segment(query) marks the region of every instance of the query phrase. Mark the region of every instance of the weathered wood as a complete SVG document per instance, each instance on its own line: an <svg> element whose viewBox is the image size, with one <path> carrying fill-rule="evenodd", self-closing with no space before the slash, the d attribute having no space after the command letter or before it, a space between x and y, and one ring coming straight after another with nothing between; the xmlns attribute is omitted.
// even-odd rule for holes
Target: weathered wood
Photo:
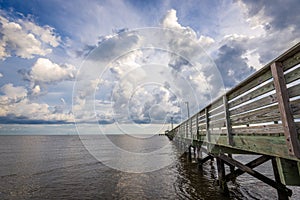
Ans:
<svg viewBox="0 0 300 200"><path fill-rule="evenodd" d="M214 128L222 128L226 126L226 122L224 118L223 118L219 120L212 121L208 122L211 123L209 125L211 129Z"/></svg>
<svg viewBox="0 0 300 200"><path fill-rule="evenodd" d="M226 132L228 139L228 144L232 146L233 145L234 145L233 141L232 128L230 118L228 102L227 97L225 94L223 97L223 100L225 119Z"/></svg>
<svg viewBox="0 0 300 200"><path fill-rule="evenodd" d="M291 105L292 114L294 115L294 118L299 118L295 116L300 115L300 99L297 100L293 101L290 103Z"/></svg>
<svg viewBox="0 0 300 200"><path fill-rule="evenodd" d="M288 89L289 98L294 98L292 97L300 96L300 84L296 85L295 85L289 88Z"/></svg>
<svg viewBox="0 0 300 200"><path fill-rule="evenodd" d="M232 126L238 125L253 124L268 122L278 121L282 118L280 118L280 114L278 109L278 105L274 105L269 107L257 110L242 114L233 116L231 118L231 122Z"/></svg>
<svg viewBox="0 0 300 200"><path fill-rule="evenodd" d="M206 123L206 129L207 141L210 142L210 129L209 122L210 118L209 120L209 115L208 108L205 109Z"/></svg>
<svg viewBox="0 0 300 200"><path fill-rule="evenodd" d="M283 67L284 71L285 71L300 63L300 52L299 52L295 54L291 57L282 62L283 63Z"/></svg>
<svg viewBox="0 0 300 200"><path fill-rule="evenodd" d="M234 145L235 148L256 153L269 155L281 157L290 159L294 159L296 158L290 156L286 147L285 141L285 137L283 136L274 137L266 136L244 136L240 135L238 136L234 136L233 141L234 139L235 147ZM227 138L220 136L219 135L218 139L219 143L225 143ZM223 139L224 141L221 140Z"/></svg>
<svg viewBox="0 0 300 200"><path fill-rule="evenodd" d="M298 138L298 136L293 117L292 112L290 108L289 101L289 97L287 91L287 89L284 78L284 75L281 63L276 62L271 65L271 67L272 75L274 79L274 81L278 102L278 104L284 129L284 133L286 138L286 141L288 148L290 154L300 158L300 146Z"/></svg>
<svg viewBox="0 0 300 200"><path fill-rule="evenodd" d="M275 180L277 183L281 183L282 184L280 177L279 170L278 172L278 167L276 162L276 158L272 158L272 164ZM284 191L277 189L278 199L281 200L287 200L289 199L287 193Z"/></svg>
<svg viewBox="0 0 300 200"><path fill-rule="evenodd" d="M241 113L242 113L263 107L277 102L277 98L276 94L271 94L273 95L269 95L263 98L259 99L255 101L244 105L234 109L230 111L230 115L235 115Z"/></svg>
<svg viewBox="0 0 300 200"><path fill-rule="evenodd" d="M211 135L220 135L227 136L227 130L225 129L217 129L215 130L211 130Z"/></svg>
<svg viewBox="0 0 300 200"><path fill-rule="evenodd" d="M281 182L286 185L296 186L300 186L300 171L298 168L298 162L300 165L300 162L295 161L281 158L276 157L276 163L277 165L280 178Z"/></svg>
<svg viewBox="0 0 300 200"><path fill-rule="evenodd" d="M268 125L261 125L245 127L233 128L232 130L232 134L237 135L268 135L279 136L279 134L284 134L283 128L282 124L270 124Z"/></svg>
<svg viewBox="0 0 300 200"><path fill-rule="evenodd" d="M251 92L242 96L241 97L236 99L229 103L229 108L232 108L243 103L253 99L262 95L275 89L273 82L269 82L263 86L257 88Z"/></svg>
<svg viewBox="0 0 300 200"><path fill-rule="evenodd" d="M196 136L198 140L199 136L199 123L198 119L200 119L198 117L199 113L197 113L196 116Z"/></svg>
<svg viewBox="0 0 300 200"><path fill-rule="evenodd" d="M225 195L229 196L229 192L227 184L225 177L225 168L223 160L218 157L216 157L218 173L218 178L219 186L222 191Z"/></svg>
<svg viewBox="0 0 300 200"><path fill-rule="evenodd" d="M218 158L222 159L223 161L240 169L253 176L258 179L282 192L284 192L287 196L291 196L292 195L292 191L284 185L282 183L278 183L271 179L258 172L243 164L229 157L224 155L225 154L221 154L217 156L219 157Z"/></svg>
<svg viewBox="0 0 300 200"><path fill-rule="evenodd" d="M221 106L223 102L222 98L219 98L214 101L208 106L206 106L210 109L208 110L211 111Z"/></svg>
<svg viewBox="0 0 300 200"><path fill-rule="evenodd" d="M201 165L202 165L209 160L210 160L215 157L212 157L214 156L209 155L204 158L203 159L199 158L198 159L198 164Z"/></svg>
<svg viewBox="0 0 300 200"><path fill-rule="evenodd" d="M272 77L270 69L267 65L266 68L254 75L253 77L246 79L246 81L243 81L242 84L241 84L229 91L228 96L228 100L231 100L246 92L264 82L268 80Z"/></svg>
<svg viewBox="0 0 300 200"><path fill-rule="evenodd" d="M300 78L300 67L297 67L297 68L291 71L286 74L285 75L285 80L287 84L292 82Z"/></svg>
<svg viewBox="0 0 300 200"><path fill-rule="evenodd" d="M218 113L218 114L213 116L209 116L210 121L213 121L223 119L225 117L225 113L223 111L222 113Z"/></svg>
<svg viewBox="0 0 300 200"><path fill-rule="evenodd" d="M214 115L224 112L224 108L222 104L221 106L217 108L210 112L209 113L210 115Z"/></svg>
<svg viewBox="0 0 300 200"><path fill-rule="evenodd" d="M262 156L261 156L246 164L245 166L246 166L252 169L266 162L272 158L273 157L269 156L264 155ZM228 182L233 179L234 179L239 176L245 173L246 172L240 169L237 169L235 170L229 174L227 174L225 178L227 182Z"/></svg>

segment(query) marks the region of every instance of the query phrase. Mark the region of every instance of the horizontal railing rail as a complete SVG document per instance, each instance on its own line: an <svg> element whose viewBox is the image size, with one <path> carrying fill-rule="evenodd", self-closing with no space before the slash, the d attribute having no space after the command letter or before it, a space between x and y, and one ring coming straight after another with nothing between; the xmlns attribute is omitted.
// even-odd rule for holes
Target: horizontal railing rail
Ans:
<svg viewBox="0 0 300 200"><path fill-rule="evenodd" d="M238 148L244 150L296 159L300 159L300 147L299 142L300 126L300 44L299 43L265 66L235 87L183 122L170 131L174 134L176 139L188 139L220 145Z"/></svg>

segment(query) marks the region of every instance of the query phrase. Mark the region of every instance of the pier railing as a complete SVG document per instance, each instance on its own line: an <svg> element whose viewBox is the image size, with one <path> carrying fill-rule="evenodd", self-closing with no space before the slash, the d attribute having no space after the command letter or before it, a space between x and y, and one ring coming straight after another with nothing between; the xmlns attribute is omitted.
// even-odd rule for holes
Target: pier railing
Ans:
<svg viewBox="0 0 300 200"><path fill-rule="evenodd" d="M300 155L300 142L299 142L300 128L300 42L298 44L274 60L219 98L173 129L169 133L173 135L175 140L197 141L201 143L217 145L245 151L290 159L299 161Z"/></svg>

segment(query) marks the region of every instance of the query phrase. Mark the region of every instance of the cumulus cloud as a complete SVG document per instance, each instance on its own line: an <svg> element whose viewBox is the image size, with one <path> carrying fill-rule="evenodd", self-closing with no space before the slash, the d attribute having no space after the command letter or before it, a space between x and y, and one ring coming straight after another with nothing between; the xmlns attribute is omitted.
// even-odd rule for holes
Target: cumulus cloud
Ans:
<svg viewBox="0 0 300 200"><path fill-rule="evenodd" d="M262 0L258 2L254 2L250 0L239 0L244 4L245 4L248 16L253 20L257 20L256 22L261 25L264 25L265 29L272 31L279 29L284 29L293 26L297 29L300 29L299 20L300 20L299 11L298 7L299 3L297 0L289 0L288 3L284 1L280 0L276 0L272 1L272 5L268 0ZM261 22L265 17L268 21L263 24Z"/></svg>
<svg viewBox="0 0 300 200"><path fill-rule="evenodd" d="M21 101L23 99L27 96L27 90L22 86L20 86L14 87L13 84L9 83L10 84L6 84L0 88L0 91L5 95L0 96L1 97L0 100L1 104L8 104L8 103Z"/></svg>
<svg viewBox="0 0 300 200"><path fill-rule="evenodd" d="M247 47L249 51L252 55L248 54L247 56L257 60L261 63L261 66L269 62L277 56L295 44L299 42L300 32L299 18L298 11L298 0L292 0L287 3L282 1L278 0L273 1L272 4L265 0L257 2L253 2L248 0L238 0L242 10L245 14L246 19L250 24L253 28L258 27L262 27L263 32L259 35L253 37Z"/></svg>
<svg viewBox="0 0 300 200"><path fill-rule="evenodd" d="M75 77L76 70L74 66L67 64L59 65L53 62L46 58L39 58L36 62L31 69L30 73L29 71L29 79L35 82L47 83L60 82L66 80L73 80Z"/></svg>
<svg viewBox="0 0 300 200"><path fill-rule="evenodd" d="M175 10L170 10L161 21L161 28L157 29L142 29L134 31L121 31L118 35L112 36L100 42L97 47L88 56L84 64L79 73L77 80L73 102L73 110L78 120L88 120L93 118L95 110L99 121L107 123L117 122L122 123L134 122L137 123L163 123L170 120L171 116L177 123L187 116L186 107L183 101L189 101L192 112L200 109L221 93L224 92L219 72L209 56L205 52L203 48L208 47L216 42L211 37L202 35L198 36L196 32L189 27L180 25L177 18Z"/></svg>
<svg viewBox="0 0 300 200"><path fill-rule="evenodd" d="M0 59L4 59L11 56L18 56L22 58L32 58L36 55L44 56L52 52L52 49L49 47L57 47L60 41L60 37L56 36L52 27L48 26L41 27L27 19L21 19L14 21L10 20L4 16L0 16Z"/></svg>
<svg viewBox="0 0 300 200"><path fill-rule="evenodd" d="M44 103L32 102L29 98L29 94L26 88L22 86L15 86L10 83L5 85L0 88L1 95L0 96L0 116L2 120L10 120L15 119L13 120L20 119L22 123L23 120L30 122L37 120L37 121L52 122L56 121L57 122L73 122L73 116L70 112L65 112L61 109L59 113L52 109L48 104ZM37 90L39 89L34 89Z"/></svg>
<svg viewBox="0 0 300 200"><path fill-rule="evenodd" d="M223 45L218 49L218 53L217 57L215 61L221 73L226 87L230 88L236 85L247 77L252 73L256 71L253 66L249 66L247 57L244 56L247 52L249 41L250 40L248 37L235 35L236 36L227 36L223 42Z"/></svg>

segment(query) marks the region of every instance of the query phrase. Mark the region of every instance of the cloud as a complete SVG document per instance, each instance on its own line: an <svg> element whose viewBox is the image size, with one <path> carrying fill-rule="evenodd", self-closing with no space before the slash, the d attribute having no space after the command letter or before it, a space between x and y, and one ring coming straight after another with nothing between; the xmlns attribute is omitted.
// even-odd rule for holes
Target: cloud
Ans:
<svg viewBox="0 0 300 200"><path fill-rule="evenodd" d="M4 16L0 16L0 59L4 59L11 56L18 56L22 58L32 58L36 55L44 56L52 52L52 47L57 47L60 42L60 37L56 36L52 27L48 26L41 27L27 19L21 19L14 21L10 20ZM5 12L0 10L0 13L2 14Z"/></svg>
<svg viewBox="0 0 300 200"><path fill-rule="evenodd" d="M7 104L12 102L16 102L20 101L26 97L27 97L27 90L22 86L20 86L14 87L13 84L6 84L0 88L0 91L5 95L1 96L0 100L1 104Z"/></svg>
<svg viewBox="0 0 300 200"><path fill-rule="evenodd" d="M240 0L246 7L248 16L253 20L257 20L258 25L262 23L261 22L265 17L268 21L264 24L265 29L269 31L280 30L294 26L297 31L300 27L299 20L300 22L299 10L298 8L299 4L299 0L290 0L287 2L280 0L276 0L272 1L272 5L268 0L263 0L256 2L249 0Z"/></svg>
<svg viewBox="0 0 300 200"><path fill-rule="evenodd" d="M199 37L194 30L189 27L182 26L178 22L175 10L170 10L162 20L161 24L161 28L145 29L130 31L122 31L118 34L113 36L109 36L98 44L97 48L90 52L83 66L80 70L75 89L73 111L79 121L93 120L95 110L99 121L107 123L111 122L126 123L134 122L137 123L163 123L170 120L171 115L177 123L187 116L186 107L183 101L189 101L192 113L207 104L218 95L223 92L222 80L217 68L202 48L211 46L215 41L208 36L200 35ZM98 101L95 106L95 99ZM182 106L185 111L182 113ZM110 102L108 107L106 102Z"/></svg>
<svg viewBox="0 0 300 200"><path fill-rule="evenodd" d="M74 66L67 64L59 65L53 62L46 58L38 58L38 59L34 65L32 66L31 70L28 75L31 81L39 83L51 83L60 82L66 80L74 80L76 72L76 70Z"/></svg>
<svg viewBox="0 0 300 200"><path fill-rule="evenodd" d="M33 121L52 122L56 121L63 122L73 122L73 116L70 112L65 113L62 109L58 112L54 108L54 111L47 103L41 103L33 102L29 99L29 95L27 89L22 86L15 86L10 83L1 87L0 91L1 91L2 95L0 95L0 105L1 103L0 112L0 117L4 120L3 122L7 121L15 120L15 122L28 121Z"/></svg>
<svg viewBox="0 0 300 200"><path fill-rule="evenodd" d="M224 81L226 88L230 88L236 85L250 75L250 74L255 72L255 69L247 64L248 61L246 57L245 57L250 39L248 37L235 35L236 36L228 36L223 43L224 43L218 50L218 54L215 61L221 74Z"/></svg>
<svg viewBox="0 0 300 200"><path fill-rule="evenodd" d="M3 76L2 72L1 74L0 72L0 78L4 77Z"/></svg>
<svg viewBox="0 0 300 200"><path fill-rule="evenodd" d="M248 0L238 0L239 4L246 16L246 20L249 22L252 29L256 27L261 27L263 31L261 34L254 37L248 47L249 51L255 56L258 57L259 61L262 65L266 64L292 46L299 42L300 32L300 27L299 23L300 17L298 13L298 0L290 0L289 2L285 2L278 0L273 1L272 4L265 0L257 2L253 2Z"/></svg>

